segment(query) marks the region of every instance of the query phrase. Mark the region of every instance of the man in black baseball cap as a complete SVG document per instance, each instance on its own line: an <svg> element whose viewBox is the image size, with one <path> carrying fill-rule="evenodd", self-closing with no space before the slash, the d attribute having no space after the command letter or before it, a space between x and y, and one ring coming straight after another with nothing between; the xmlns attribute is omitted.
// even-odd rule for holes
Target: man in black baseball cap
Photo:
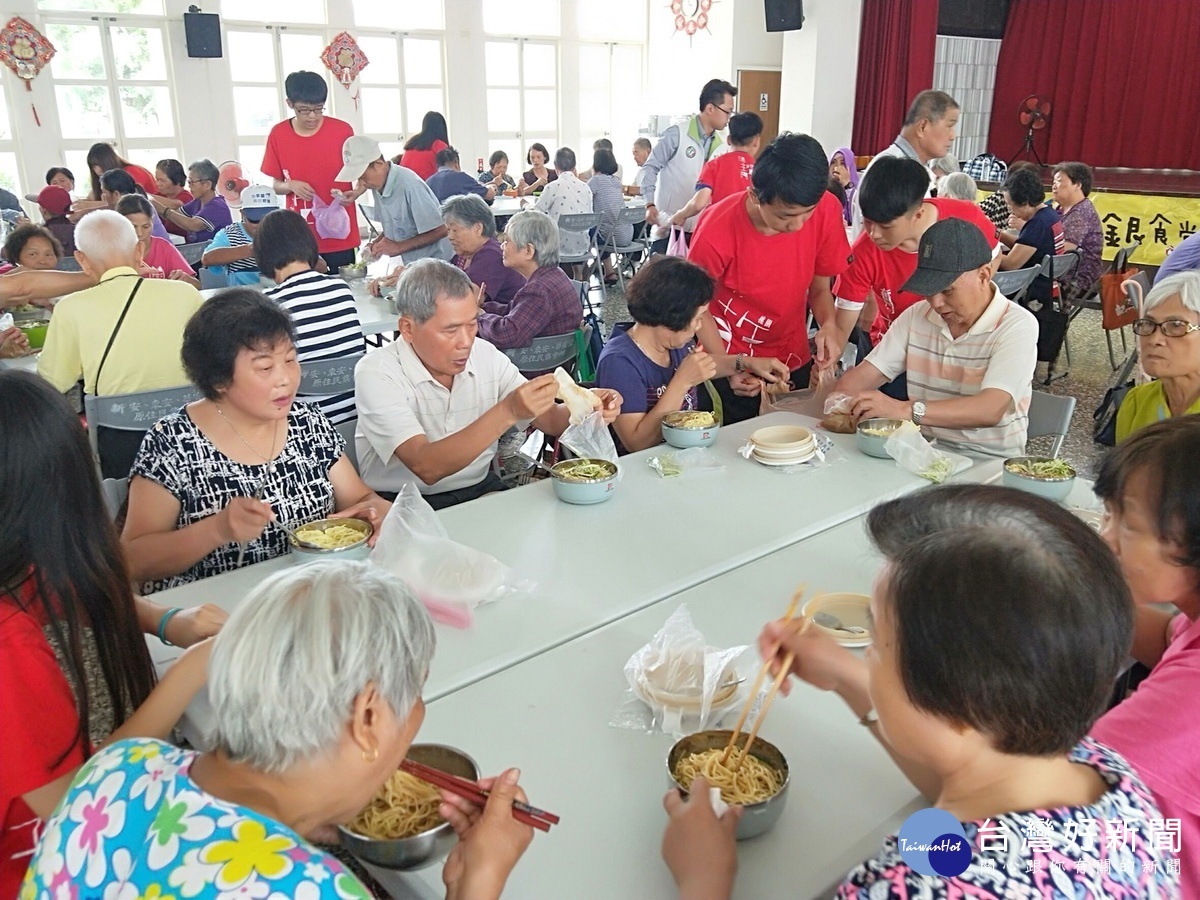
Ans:
<svg viewBox="0 0 1200 900"><path fill-rule="evenodd" d="M1038 327L1035 316L1003 296L991 281L991 250L979 227L963 219L945 219L928 228L919 244L917 269L902 287L927 299L900 314L869 356L840 379L834 391L851 395L855 420L876 417L909 420L924 427L928 435L976 451L1005 456L1024 453L1032 379L1035 370ZM903 401L884 396L877 388L907 371L909 400Z"/></svg>

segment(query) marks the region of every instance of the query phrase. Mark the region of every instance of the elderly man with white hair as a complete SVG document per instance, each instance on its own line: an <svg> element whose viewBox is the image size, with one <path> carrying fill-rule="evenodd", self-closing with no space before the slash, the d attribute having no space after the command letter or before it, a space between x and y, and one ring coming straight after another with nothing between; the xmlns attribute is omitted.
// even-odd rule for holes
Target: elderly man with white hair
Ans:
<svg viewBox="0 0 1200 900"><path fill-rule="evenodd" d="M334 825L350 823L396 771L423 722L422 688L437 639L427 612L400 580L367 562L324 562L287 570L266 580L239 605L216 640L208 672L214 725L207 752L200 753L148 738L120 741L99 751L80 772L48 822L25 883L30 895L49 896L58 884L86 885L94 893L105 884L143 897L169 883L180 897L288 897L314 900L370 896L362 882L315 842L329 839ZM512 818L513 801L526 799L513 768L480 784L491 793L483 809L445 794L439 811L460 836L442 872L448 896L492 900L500 896L508 876L532 839L532 829ZM110 828L93 840L91 819L78 810L110 810Z"/></svg>
<svg viewBox="0 0 1200 900"><path fill-rule="evenodd" d="M568 427L568 409L555 401L559 387L552 373L528 381L505 355L485 339L477 339L479 310L475 289L464 271L442 260L422 259L408 267L399 280L396 294L399 339L370 352L356 365L355 386L359 416L355 438L362 479L381 496L390 500L408 484L413 484L437 510L505 488L491 469L499 438L511 428L525 429L531 422L544 433L558 436ZM609 425L620 412L621 397L616 391L598 389L604 419Z"/></svg>

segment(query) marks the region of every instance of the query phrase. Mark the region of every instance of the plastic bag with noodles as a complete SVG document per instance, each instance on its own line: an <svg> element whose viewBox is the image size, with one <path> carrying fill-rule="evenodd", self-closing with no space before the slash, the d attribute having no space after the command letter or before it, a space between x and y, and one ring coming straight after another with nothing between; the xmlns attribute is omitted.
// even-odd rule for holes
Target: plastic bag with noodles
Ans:
<svg viewBox="0 0 1200 900"><path fill-rule="evenodd" d="M931 445L922 435L918 426L911 422L904 422L889 435L884 445L885 451L903 468L919 476L939 484L945 481L954 472L954 463L951 458Z"/></svg>
<svg viewBox="0 0 1200 900"><path fill-rule="evenodd" d="M587 416L580 424L571 425L561 434L560 443L580 458L600 459L616 463L618 458L616 446L600 411L596 411Z"/></svg>
<svg viewBox="0 0 1200 900"><path fill-rule="evenodd" d="M455 627L468 627L473 619L472 610L479 605L514 593L531 591L534 585L494 557L451 540L437 515L412 483L407 483L400 492L380 528L379 537L370 557L372 561L404 580L424 604L434 619Z"/></svg>

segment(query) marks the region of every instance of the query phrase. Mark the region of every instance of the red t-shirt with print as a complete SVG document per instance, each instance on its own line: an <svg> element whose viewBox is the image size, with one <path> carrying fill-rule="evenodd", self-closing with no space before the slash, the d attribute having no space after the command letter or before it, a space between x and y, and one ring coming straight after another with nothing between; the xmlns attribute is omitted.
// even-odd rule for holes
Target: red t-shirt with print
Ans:
<svg viewBox="0 0 1200 900"><path fill-rule="evenodd" d="M72 690L43 631L44 617L32 601L33 580L29 579L17 590L17 599L7 594L0 597L0 721L3 725L3 738L0 742L0 810L4 810L0 833L0 897L16 897L42 824L25 802L22 796L59 778L85 762L84 747L77 741L79 718Z"/></svg>
<svg viewBox="0 0 1200 900"><path fill-rule="evenodd" d="M448 147L446 143L436 138L429 148L424 150L415 149L405 150L400 157L399 164L413 171L420 176L422 180L426 180L437 171L436 156L439 151Z"/></svg>
<svg viewBox="0 0 1200 900"><path fill-rule="evenodd" d="M750 219L744 194L733 195L710 207L701 219L689 247L688 259L704 268L716 281L710 308L728 353L777 358L793 369L806 365L810 355L806 324L809 288L814 276L837 276L845 270L850 252L839 201L825 191L811 215L798 231L767 236L757 230Z"/></svg>
<svg viewBox="0 0 1200 900"><path fill-rule="evenodd" d="M333 188L349 192L354 186L348 182L338 182L334 180L343 165L342 148L346 139L353 135L353 129L347 122L326 115L317 133L304 137L295 132L292 118L279 123L269 133L261 170L265 174L280 180L297 180L307 182L324 203L331 203ZM318 235L308 212L313 204L288 193L286 200L287 208L295 210L307 218L317 240L320 254L359 248L360 240L356 204L346 206L352 224L349 233L345 238L323 238Z"/></svg>
<svg viewBox="0 0 1200 900"><path fill-rule="evenodd" d="M920 295L902 291L901 287L913 274L917 266L917 254L897 248L888 251L880 250L865 231L857 237L852 249L852 261L835 285L835 296L852 302L865 302L871 292L875 293L878 309L870 334L873 345L877 345L881 337L900 314L923 299ZM947 198L930 198L923 201L936 207L939 221L946 219L963 219L976 225L982 231L994 253L998 245L994 225L975 203Z"/></svg>
<svg viewBox="0 0 1200 900"><path fill-rule="evenodd" d="M697 180L696 189L709 188L712 192L711 203L716 203L734 194L741 194L751 183L751 175L755 159L745 151L735 150L717 156L705 163Z"/></svg>

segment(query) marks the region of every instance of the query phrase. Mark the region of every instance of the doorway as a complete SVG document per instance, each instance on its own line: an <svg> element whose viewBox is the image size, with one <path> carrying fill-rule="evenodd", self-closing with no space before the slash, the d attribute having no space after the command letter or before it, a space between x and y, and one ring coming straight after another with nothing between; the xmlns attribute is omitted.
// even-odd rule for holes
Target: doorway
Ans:
<svg viewBox="0 0 1200 900"><path fill-rule="evenodd" d="M764 148L779 132L779 103L781 91L781 70L743 70L737 72L738 81L737 110L741 112L753 112L759 115L763 121L762 144Z"/></svg>

